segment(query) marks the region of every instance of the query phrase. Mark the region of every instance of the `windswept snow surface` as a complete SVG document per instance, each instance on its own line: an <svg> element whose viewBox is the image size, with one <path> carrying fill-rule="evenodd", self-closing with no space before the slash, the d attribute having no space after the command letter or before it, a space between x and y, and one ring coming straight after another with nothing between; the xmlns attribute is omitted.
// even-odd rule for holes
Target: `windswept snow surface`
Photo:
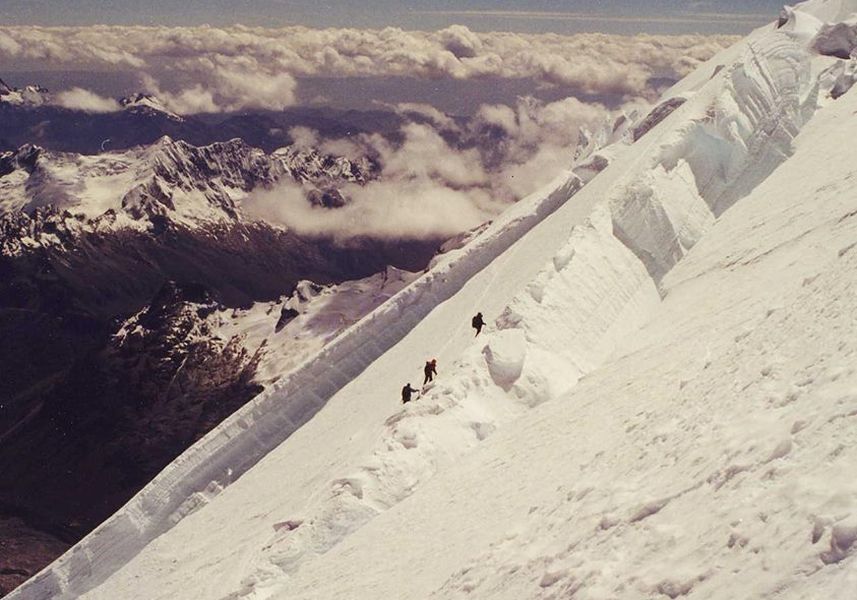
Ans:
<svg viewBox="0 0 857 600"><path fill-rule="evenodd" d="M857 283L857 172L850 149L857 134L855 91L831 101L831 70L839 60L814 53L811 42L823 20L846 19L854 2L814 2L791 13L781 29L765 28L708 63L666 95L688 98L635 143L603 152L614 159L585 185L572 171L515 207L468 245L449 254L427 273L188 450L110 520L11 597L38 598L477 598L853 598L857 583L857 449L857 339L853 306ZM397 397L406 380L417 384L424 359L438 358L440 378L414 403L401 407ZM483 335L474 339L468 320L478 309L493 319Z"/></svg>

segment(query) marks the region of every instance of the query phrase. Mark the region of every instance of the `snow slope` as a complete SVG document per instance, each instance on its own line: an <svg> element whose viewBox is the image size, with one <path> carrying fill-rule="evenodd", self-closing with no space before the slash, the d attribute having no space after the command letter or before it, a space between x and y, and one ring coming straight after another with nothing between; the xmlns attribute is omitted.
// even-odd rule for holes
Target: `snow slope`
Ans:
<svg viewBox="0 0 857 600"><path fill-rule="evenodd" d="M486 441L457 466L443 471L408 499L383 514L284 582L272 597L281 598L694 598L854 599L857 588L857 483L853 475L857 457L857 339L853 306L857 285L857 170L849 153L830 151L851 146L857 131L857 96L853 92L814 120L797 139L797 154L724 216L662 283L666 297L649 322L608 361L570 391L544 403Z"/></svg>
<svg viewBox="0 0 857 600"><path fill-rule="evenodd" d="M849 153L830 150L848 145L854 135L855 93L830 101L832 59L812 52L813 20L796 10L780 30L765 28L706 65L669 93L688 98L632 145L611 149L612 162L585 186L573 172L516 206L471 243L451 254L277 386L231 417L172 464L123 509L52 566L10 597L163 598L551 597L630 598L657 596L804 598L820 589L820 597L853 598L857 497L853 481L855 388L853 321L846 302L854 294L855 199ZM439 359L440 380L414 405L398 406L398 391L431 355ZM473 340L468 319L477 309L497 319L483 337Z"/></svg>
<svg viewBox="0 0 857 600"><path fill-rule="evenodd" d="M309 420L327 400L409 332L414 340L412 350L417 366L421 365L423 350L436 335L423 319L439 303L453 295L463 285L470 285L478 297L484 295L480 283L493 280L499 265L488 271L485 266L578 188L580 180L567 174L565 182L523 204L519 204L505 217L509 220L495 224L484 237L460 251L450 253L445 261L336 340L292 375L252 401L177 459L122 509L48 569L20 588L20 593L41 597L76 597L124 561L134 556L145 544L167 530L241 474ZM396 400L401 383L388 379L383 397L373 382L362 393L378 398L381 412L365 413L350 423L356 431L384 421L391 397ZM516 271L533 273L550 254L555 245L535 242L535 250L545 254L540 261L526 254L514 266ZM323 452L313 452L313 461L360 455L332 444ZM462 295L456 312L468 311L474 300ZM421 338L414 337L411 329L418 323L422 328ZM299 492L302 486L296 477L291 483L292 489ZM476 272L483 276L482 282L470 278ZM443 316L452 324L450 312Z"/></svg>
<svg viewBox="0 0 857 600"><path fill-rule="evenodd" d="M292 296L272 302L256 303L248 309L224 309L212 315L210 320L220 338L227 340L238 337L245 348L252 353L261 348L262 354L253 380L265 386L271 385L297 368L309 358L316 354L340 332L358 321L418 277L417 274L389 267L386 271L363 279L342 282L341 284L322 286L306 280L299 282Z"/></svg>

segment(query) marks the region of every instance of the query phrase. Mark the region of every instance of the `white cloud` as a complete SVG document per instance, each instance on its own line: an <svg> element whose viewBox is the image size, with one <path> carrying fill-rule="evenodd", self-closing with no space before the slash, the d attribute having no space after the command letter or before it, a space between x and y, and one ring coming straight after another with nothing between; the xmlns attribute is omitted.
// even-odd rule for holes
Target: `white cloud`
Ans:
<svg viewBox="0 0 857 600"><path fill-rule="evenodd" d="M402 129L405 139L401 146L394 148L387 143L378 144L375 148L379 151L382 168L382 178L394 180L432 180L444 183L449 187L459 189L483 185L487 180L487 176L483 169L478 151L474 149L454 151L433 128L427 125L408 123Z"/></svg>
<svg viewBox="0 0 857 600"><path fill-rule="evenodd" d="M22 48L19 42L16 41L13 37L6 33L0 30L0 55L13 56L17 56L21 54Z"/></svg>
<svg viewBox="0 0 857 600"><path fill-rule="evenodd" d="M288 133L293 145L300 150L311 150L318 149L320 144L320 137L317 131L305 126L296 126L289 129ZM343 155L342 153L332 153L330 154Z"/></svg>
<svg viewBox="0 0 857 600"><path fill-rule="evenodd" d="M187 82L180 90L171 90L174 111L192 112L197 110L258 108L279 109L294 103L298 76L403 76L421 78L532 78L543 84L571 86L584 93L645 95L650 76L681 76L736 38L729 36L625 36L598 34L559 35L555 34L480 33L458 25L436 32L406 31L394 27L377 30L339 29L315 29L298 26L275 29L242 27L144 27L136 26L44 27L0 27L0 60L26 59L42 68L127 69L161 79L167 71Z"/></svg>
<svg viewBox="0 0 857 600"><path fill-rule="evenodd" d="M115 99L106 98L85 89L76 87L57 94L54 99L54 103L65 108L93 113L106 113L120 111L121 107Z"/></svg>
<svg viewBox="0 0 857 600"><path fill-rule="evenodd" d="M340 240L365 236L388 239L413 239L444 238L479 225L485 217L471 194L450 189L429 179L374 181L365 186L349 186L345 191L351 201L343 208L329 209L312 205L306 200L304 190L295 183L284 184L274 189L257 193L244 202L244 211L250 216L282 224L304 235L331 237Z"/></svg>
<svg viewBox="0 0 857 600"><path fill-rule="evenodd" d="M185 60L178 64L180 68L186 69L191 77L200 81L177 92L162 89L159 81L147 73L142 76L145 90L161 99L169 109L181 114L208 112L234 111L253 108L258 109L280 110L295 103L296 80L287 73L271 74L252 59L244 57L234 58L217 57L213 59L201 57Z"/></svg>
<svg viewBox="0 0 857 600"><path fill-rule="evenodd" d="M477 112L475 119L479 123L498 127L507 133L514 133L517 129L517 117L515 112L510 106L500 104L498 105L482 105Z"/></svg>
<svg viewBox="0 0 857 600"><path fill-rule="evenodd" d="M690 3L690 11L669 14L633 15L615 15L586 12L560 11L520 10L440 10L415 11L415 14L453 16L473 18L484 17L495 19L569 21L591 23L652 23L675 24L727 24L748 26L760 26L773 20L771 14L762 13L714 12L698 12L694 9L705 8L715 8L711 2Z"/></svg>
<svg viewBox="0 0 857 600"><path fill-rule="evenodd" d="M408 31L390 27L380 30L343 29L216 27L0 27L0 61L23 58L44 68L121 69L139 72L146 88L176 113L216 112L256 108L279 110L296 102L298 78L310 76L341 77L396 76L431 79L531 79L541 86L565 86L585 94L621 96L630 103L652 95L651 77L680 77L737 38L726 36L655 36L647 35L478 33L458 24L436 32ZM402 128L400 141L394 143L377 134L325 140L308 128L294 128L288 132L299 147L354 159L369 156L381 166L380 178L364 186L352 185L343 190L351 200L347 206L330 210L310 204L302 187L292 184L250 196L245 207L249 214L286 224L304 233L340 237L369 234L378 237L441 237L458 233L496 215L511 202L535 190L571 162L580 126L602 123L610 113L604 106L571 98L549 103L526 97L515 104L482 106L466 129L433 106L413 102L391 107L411 121ZM111 106L90 92L72 90L65 101L94 110ZM165 89L161 81L182 81L178 89Z"/></svg>
<svg viewBox="0 0 857 600"><path fill-rule="evenodd" d="M440 129L450 131L458 131L459 127L455 120L430 104L423 103L405 102L394 104L390 104L382 102L377 102L378 105L392 110L398 114L407 117L419 116L429 121Z"/></svg>
<svg viewBox="0 0 857 600"><path fill-rule="evenodd" d="M357 236L389 238L443 238L465 231L497 215L511 203L546 184L564 168L570 167L579 127L608 123L609 112L603 106L585 104L571 97L551 104L525 97L514 107L495 105L481 107L469 130L460 131L458 136L465 148L452 147L441 135L446 115L440 113L428 123L407 122L401 129L402 142L395 144L379 135L362 135L345 139L323 140L316 131L303 127L292 128L288 133L300 149L317 148L326 153L354 158L371 155L381 166L379 178L364 186L348 185L343 190L350 202L343 208L329 209L311 205L304 187L289 181L273 190L259 191L245 200L244 209L248 215L286 225L303 234L330 236L339 239ZM505 134L498 140L484 130L487 125L501 127Z"/></svg>
<svg viewBox="0 0 857 600"><path fill-rule="evenodd" d="M479 136L492 128L499 128L504 133L497 142L484 144L483 161L493 171L502 173L506 186L496 191L506 197L517 198L539 187L542 181L530 186L521 178L520 165L531 164L534 173L556 173L561 165L567 165L578 141L578 135L581 127L602 126L607 120L611 112L598 103L584 103L574 98L567 98L549 104L527 96L520 99L514 107L503 105L484 105L480 107L470 124L472 134ZM556 160L546 160L550 156L554 156ZM514 169L514 175L506 172ZM533 163L540 154L540 159Z"/></svg>
<svg viewBox="0 0 857 600"><path fill-rule="evenodd" d="M458 58L475 58L483 47L483 43L479 36L472 32L466 27L459 25L453 25L437 33L440 42L445 49L451 52Z"/></svg>
<svg viewBox="0 0 857 600"><path fill-rule="evenodd" d="M186 88L178 93L174 93L161 89L159 82L148 74L144 74L141 79L144 91L156 97L170 110L179 114L210 113L219 112L220 108L216 103L211 91L198 84Z"/></svg>

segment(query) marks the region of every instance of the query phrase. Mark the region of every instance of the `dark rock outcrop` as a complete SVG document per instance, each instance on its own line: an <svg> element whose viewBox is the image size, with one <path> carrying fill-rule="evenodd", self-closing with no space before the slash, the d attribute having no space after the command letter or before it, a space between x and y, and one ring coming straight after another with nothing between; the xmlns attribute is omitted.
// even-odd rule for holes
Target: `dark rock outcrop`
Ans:
<svg viewBox="0 0 857 600"><path fill-rule="evenodd" d="M671 114L686 102L686 98L678 96L663 101L650 111L648 115L633 129L633 140L637 141Z"/></svg>

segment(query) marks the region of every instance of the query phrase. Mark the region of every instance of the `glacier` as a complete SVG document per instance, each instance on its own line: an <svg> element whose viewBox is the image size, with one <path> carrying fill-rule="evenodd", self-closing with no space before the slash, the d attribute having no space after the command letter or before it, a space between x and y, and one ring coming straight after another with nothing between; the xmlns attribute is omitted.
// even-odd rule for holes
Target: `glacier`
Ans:
<svg viewBox="0 0 857 600"><path fill-rule="evenodd" d="M857 96L842 79L854 59L820 51L836 23L848 23L857 10L854 0L814 0L785 10L778 24L764 27L702 66L668 92L638 132L585 155L554 182L512 207L467 244L440 257L434 266L191 447L105 523L9 598L216 598L605 598L852 598L857 585L857 484L854 477L857 406L857 339L852 304L857 288L857 196L850 148L857 133ZM432 356L439 360L439 381L412 405L398 405L398 390ZM474 339L468 319L478 310L492 318L484 334Z"/></svg>

